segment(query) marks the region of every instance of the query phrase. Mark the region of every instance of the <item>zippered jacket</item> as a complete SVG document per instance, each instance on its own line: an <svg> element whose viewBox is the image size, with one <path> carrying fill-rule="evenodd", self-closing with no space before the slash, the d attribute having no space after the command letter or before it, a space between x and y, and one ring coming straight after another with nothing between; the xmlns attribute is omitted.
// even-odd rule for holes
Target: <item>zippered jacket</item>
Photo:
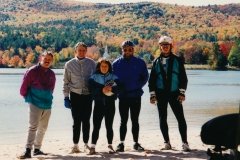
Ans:
<svg viewBox="0 0 240 160"><path fill-rule="evenodd" d="M162 55L159 56L153 63L150 75L149 82L149 92L155 91L157 89L162 89L166 91L172 92L176 91L180 89L186 90L188 81L186 73L183 62L181 58L171 53L169 57L166 61L166 72L163 68L161 61Z"/></svg>
<svg viewBox="0 0 240 160"><path fill-rule="evenodd" d="M148 80L149 76L148 70L145 62L141 59L137 57L133 56L129 58L124 58L122 55L120 58L116 59L113 63L113 69L114 73L119 79L122 84L124 89L123 93L119 94L119 98L123 98L121 97L128 98L140 97L143 95L143 91L142 89Z"/></svg>
<svg viewBox="0 0 240 160"><path fill-rule="evenodd" d="M92 75L89 80L89 89L90 93L93 97L93 100L98 101L103 101L104 103L108 101L113 100L113 101L117 99L117 94L121 93L123 90L123 88L117 76L111 73L108 73L104 75L96 73ZM113 95L109 96L106 96L102 91L102 90L108 83L112 84L115 83L112 87L112 91Z"/></svg>
<svg viewBox="0 0 240 160"><path fill-rule="evenodd" d="M41 109L51 109L53 97L53 93L55 85L56 79L55 74L50 68L46 69L39 64L34 66L33 66L27 70L24 76L20 89L20 94L25 98L25 102L29 102L38 107Z"/></svg>
<svg viewBox="0 0 240 160"><path fill-rule="evenodd" d="M91 75L95 72L96 66L96 62L91 59L86 57L83 59L81 59L81 60L76 57L67 62L65 65L64 73L63 78L63 93L65 97L69 97L70 92L73 92L79 94L87 95L89 94L88 85L89 79Z"/></svg>

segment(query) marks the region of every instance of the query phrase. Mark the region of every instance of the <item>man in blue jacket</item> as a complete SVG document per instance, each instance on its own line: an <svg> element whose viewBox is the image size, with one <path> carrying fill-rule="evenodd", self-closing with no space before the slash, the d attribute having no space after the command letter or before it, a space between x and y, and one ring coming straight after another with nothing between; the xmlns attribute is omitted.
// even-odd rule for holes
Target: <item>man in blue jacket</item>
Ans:
<svg viewBox="0 0 240 160"><path fill-rule="evenodd" d="M124 142L127 131L127 124L129 113L129 109L130 111L131 118L132 124L132 129L133 139L135 143L132 147L136 150L142 151L145 149L138 143L139 131L139 123L138 121L141 108L141 96L144 94L142 89L148 80L149 76L146 64L142 59L133 56L134 50L134 42L127 40L122 43L122 48L123 56L117 59L113 63L113 69L114 73L119 79L124 88L123 93L119 94L119 110L121 119L120 132L120 138L121 142L117 147L116 151L120 152L124 152Z"/></svg>

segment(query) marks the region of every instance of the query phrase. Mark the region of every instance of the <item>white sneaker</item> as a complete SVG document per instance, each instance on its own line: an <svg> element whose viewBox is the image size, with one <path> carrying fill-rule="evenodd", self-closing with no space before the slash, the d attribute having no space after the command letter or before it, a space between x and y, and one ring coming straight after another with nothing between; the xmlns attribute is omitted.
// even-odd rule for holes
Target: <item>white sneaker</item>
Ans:
<svg viewBox="0 0 240 160"><path fill-rule="evenodd" d="M78 145L74 145L71 152L69 154L77 153L81 153L80 152Z"/></svg>
<svg viewBox="0 0 240 160"><path fill-rule="evenodd" d="M84 152L87 152L88 153L90 149L91 148L87 145L84 145Z"/></svg>
<svg viewBox="0 0 240 160"><path fill-rule="evenodd" d="M183 151L191 151L191 150L188 144L187 143L183 143L182 145Z"/></svg>
<svg viewBox="0 0 240 160"><path fill-rule="evenodd" d="M166 143L165 141L164 145L165 147L160 150L171 150L172 148L170 142Z"/></svg>

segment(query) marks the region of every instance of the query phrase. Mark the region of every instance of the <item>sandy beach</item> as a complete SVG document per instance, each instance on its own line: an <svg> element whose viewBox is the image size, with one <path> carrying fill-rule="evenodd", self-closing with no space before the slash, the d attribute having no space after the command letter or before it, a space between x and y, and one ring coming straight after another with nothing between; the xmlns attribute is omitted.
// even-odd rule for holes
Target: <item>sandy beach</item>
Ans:
<svg viewBox="0 0 240 160"><path fill-rule="evenodd" d="M160 150L163 146L163 139L160 131L157 133L150 133L152 132L142 134L140 133L139 143L144 147L145 147L145 151L139 152L132 149L133 143L131 134L128 132L125 143L125 152L112 154L107 153L107 147L106 138L104 134L100 134L99 140L96 147L96 154L90 156L83 152L83 144L81 140L79 145L81 153L68 154L71 150L72 145L71 138L68 140L44 140L41 150L49 154L46 156L32 156L32 160L43 160L47 159L58 160L73 160L77 159L81 160L90 159L101 159L118 160L123 159L134 160L138 159L143 160L159 160L163 159L172 160L179 159L194 160L207 159L207 155L206 152L207 148L211 148L213 146L204 145L201 140L200 135L200 131L194 130L188 132L188 140L192 151L188 152L182 151L181 142L180 136L178 131L170 132L170 137L173 150ZM1 160L5 160L18 159L15 157L25 151L24 144L15 144L13 145L1 145L0 150ZM115 134L113 144L115 149L119 142L118 135ZM88 141L91 142L91 139Z"/></svg>

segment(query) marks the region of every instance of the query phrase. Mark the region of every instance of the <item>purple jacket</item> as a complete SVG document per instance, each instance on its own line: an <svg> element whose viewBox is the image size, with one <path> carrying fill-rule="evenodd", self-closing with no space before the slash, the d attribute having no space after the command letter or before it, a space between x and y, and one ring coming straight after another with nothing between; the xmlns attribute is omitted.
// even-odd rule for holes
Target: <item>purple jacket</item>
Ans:
<svg viewBox="0 0 240 160"><path fill-rule="evenodd" d="M55 85L56 80L55 73L50 69L43 68L40 64L38 64L28 69L24 75L20 90L20 94L25 98L25 102L29 102L38 107L41 109L51 109L53 97L53 93Z"/></svg>

